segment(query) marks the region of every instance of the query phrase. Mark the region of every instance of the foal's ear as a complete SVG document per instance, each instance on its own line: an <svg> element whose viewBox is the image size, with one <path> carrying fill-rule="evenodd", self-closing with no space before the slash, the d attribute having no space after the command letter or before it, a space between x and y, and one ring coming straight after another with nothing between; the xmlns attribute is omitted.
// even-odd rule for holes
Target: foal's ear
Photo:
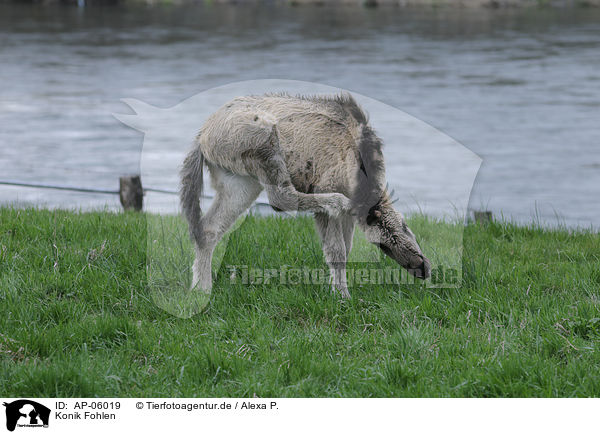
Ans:
<svg viewBox="0 0 600 434"><path fill-rule="evenodd" d="M366 221L368 226L370 226L374 224L381 218L382 214L380 210L376 209L374 207L369 210Z"/></svg>

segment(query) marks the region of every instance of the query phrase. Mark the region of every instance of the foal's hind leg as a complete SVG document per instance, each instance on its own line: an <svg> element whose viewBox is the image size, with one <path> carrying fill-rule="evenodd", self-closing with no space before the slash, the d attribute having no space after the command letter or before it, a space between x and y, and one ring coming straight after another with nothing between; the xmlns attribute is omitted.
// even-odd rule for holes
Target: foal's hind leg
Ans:
<svg viewBox="0 0 600 434"><path fill-rule="evenodd" d="M245 150L242 154L243 165L245 166L245 172L254 175L266 190L271 206L277 210L286 211L303 211L318 212L333 216L337 216L343 213L349 213L352 209L351 200L341 193L323 193L307 194L297 191L292 183L279 142L277 128L273 126L264 141L249 149Z"/></svg>
<svg viewBox="0 0 600 434"><path fill-rule="evenodd" d="M201 217L201 225L203 232L201 242L196 244L196 255L193 267L193 279L192 288L199 289L210 294L212 287L211 261L214 249L217 243L236 220L254 201L262 189L261 185L254 179L233 174L215 166L209 166L212 187L217 191L211 206L205 215Z"/></svg>
<svg viewBox="0 0 600 434"><path fill-rule="evenodd" d="M268 158L251 160L246 163L253 166L253 170L267 193L270 205L277 210L286 211L305 211L321 213L334 217L350 212L352 208L350 199L339 193L318 193L308 194L297 191L293 185L282 155L278 151L276 146L273 153Z"/></svg>

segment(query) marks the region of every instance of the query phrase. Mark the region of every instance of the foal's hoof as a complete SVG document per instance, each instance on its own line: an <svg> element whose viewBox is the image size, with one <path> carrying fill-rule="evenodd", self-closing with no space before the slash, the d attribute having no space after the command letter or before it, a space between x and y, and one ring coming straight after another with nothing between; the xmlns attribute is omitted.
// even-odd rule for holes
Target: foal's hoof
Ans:
<svg viewBox="0 0 600 434"><path fill-rule="evenodd" d="M353 204L351 200L347 197L343 195L340 194L341 198L340 199L340 208L343 213L349 213L353 211Z"/></svg>
<svg viewBox="0 0 600 434"><path fill-rule="evenodd" d="M341 297L342 299L347 300L351 299L351 298L350 294L346 288L341 289L337 288L333 287L335 288L332 288L332 293L333 293L337 296Z"/></svg>

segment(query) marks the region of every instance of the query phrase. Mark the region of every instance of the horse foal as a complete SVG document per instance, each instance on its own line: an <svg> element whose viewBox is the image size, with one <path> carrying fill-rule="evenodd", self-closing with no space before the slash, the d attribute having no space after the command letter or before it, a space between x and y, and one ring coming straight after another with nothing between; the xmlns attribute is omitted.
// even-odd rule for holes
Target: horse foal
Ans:
<svg viewBox="0 0 600 434"><path fill-rule="evenodd" d="M217 110L204 124L184 162L181 172L181 203L195 246L195 259L193 269L193 287L209 293L212 287L211 266L212 253L218 241L244 211L251 205L262 190L266 190L270 205L277 211L306 211L314 213L317 230L322 241L324 256L329 267L331 287L345 298L349 298L346 279L346 262L350 252L355 223L364 231L367 239L416 277L424 279L430 276L431 264L422 253L414 235L407 226L402 215L394 210L386 190L385 171L381 141L370 126L364 112L350 95L295 97L283 94L238 97ZM202 191L204 165L208 168L216 195L210 209L203 216L198 202Z"/></svg>

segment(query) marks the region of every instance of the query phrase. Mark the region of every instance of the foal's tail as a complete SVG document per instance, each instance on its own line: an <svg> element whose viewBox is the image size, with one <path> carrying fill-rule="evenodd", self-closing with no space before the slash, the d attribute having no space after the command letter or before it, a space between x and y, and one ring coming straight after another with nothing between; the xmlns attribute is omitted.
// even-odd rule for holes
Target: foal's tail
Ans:
<svg viewBox="0 0 600 434"><path fill-rule="evenodd" d="M202 238L201 212L199 200L203 189L203 176L204 156L196 143L194 148L187 156L184 161L180 174L181 180L180 201L184 215L188 223L191 235L197 244L201 244Z"/></svg>

